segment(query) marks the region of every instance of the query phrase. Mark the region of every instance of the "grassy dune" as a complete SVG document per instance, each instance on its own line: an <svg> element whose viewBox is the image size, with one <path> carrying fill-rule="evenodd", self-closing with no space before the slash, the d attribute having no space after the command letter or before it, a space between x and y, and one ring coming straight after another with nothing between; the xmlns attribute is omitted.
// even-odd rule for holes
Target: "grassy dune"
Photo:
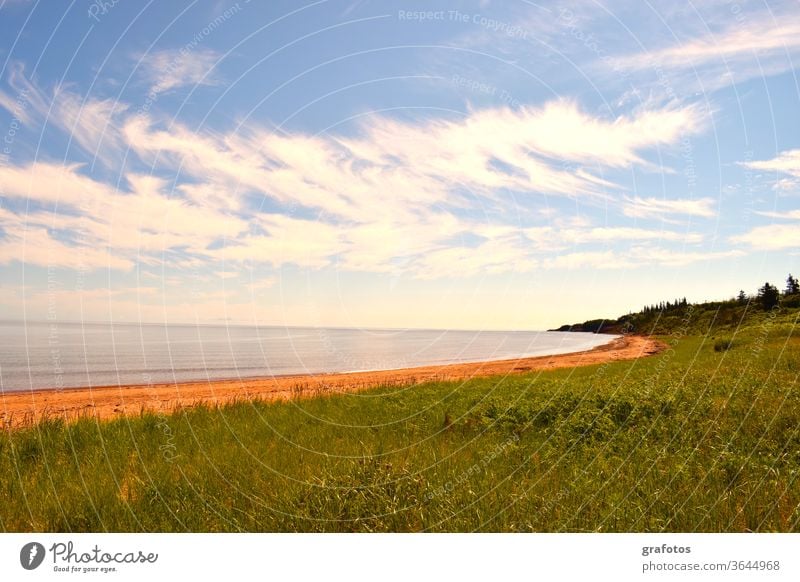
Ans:
<svg viewBox="0 0 800 582"><path fill-rule="evenodd" d="M0 433L0 530L17 531L796 531L800 530L800 332L797 309L780 309L717 325L698 310L659 330L670 348L658 356L637 361L458 383L433 383L404 389L380 387L368 392L281 403L240 403L218 408L194 408L166 416L151 415L103 423L49 421L23 431Z"/></svg>

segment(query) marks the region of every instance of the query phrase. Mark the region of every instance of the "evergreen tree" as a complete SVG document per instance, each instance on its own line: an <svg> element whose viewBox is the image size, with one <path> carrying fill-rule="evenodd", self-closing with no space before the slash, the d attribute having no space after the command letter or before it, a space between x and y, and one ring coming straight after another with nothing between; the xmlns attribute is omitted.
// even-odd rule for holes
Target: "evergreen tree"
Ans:
<svg viewBox="0 0 800 582"><path fill-rule="evenodd" d="M737 296L737 302L742 305L743 305L747 303L747 296L744 291L745 290L740 290Z"/></svg>
<svg viewBox="0 0 800 582"><path fill-rule="evenodd" d="M768 311L778 304L780 297L779 289L767 282L763 286L758 289L758 298L761 303L762 307L765 311Z"/></svg>
<svg viewBox="0 0 800 582"><path fill-rule="evenodd" d="M790 274L789 273L786 283L785 295L792 295L800 293L800 285L797 279Z"/></svg>

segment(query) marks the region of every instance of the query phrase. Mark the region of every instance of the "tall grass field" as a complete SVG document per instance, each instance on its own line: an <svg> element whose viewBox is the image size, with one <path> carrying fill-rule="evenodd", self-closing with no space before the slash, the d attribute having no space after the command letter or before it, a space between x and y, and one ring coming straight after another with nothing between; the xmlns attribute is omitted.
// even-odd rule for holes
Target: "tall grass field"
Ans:
<svg viewBox="0 0 800 582"><path fill-rule="evenodd" d="M800 530L800 331L796 307L729 317L722 324L699 308L675 314L671 323L654 329L667 348L654 357L573 369L404 387L379 387L365 392L274 403L242 402L227 406L187 408L170 415L149 414L107 422L86 419L72 424L52 419L26 429L0 433L0 529L7 531L158 531L449 532L490 531L513 532L731 532Z"/></svg>

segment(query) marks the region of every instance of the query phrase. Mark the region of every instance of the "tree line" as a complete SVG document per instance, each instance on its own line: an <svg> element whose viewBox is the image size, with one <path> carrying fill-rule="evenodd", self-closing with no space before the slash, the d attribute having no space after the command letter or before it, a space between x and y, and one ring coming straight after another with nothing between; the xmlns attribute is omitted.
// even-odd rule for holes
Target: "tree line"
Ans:
<svg viewBox="0 0 800 582"><path fill-rule="evenodd" d="M744 290L740 290L734 301L741 305L748 305L752 303L757 303L766 311L771 310L785 299L791 298L793 303L800 305L800 282L790 273L787 278L784 290L780 291L776 286L766 282L759 288L754 296L746 294ZM645 306L640 313L644 314L661 313L685 307L689 304L685 298L668 301Z"/></svg>
<svg viewBox="0 0 800 582"><path fill-rule="evenodd" d="M777 287L766 281L764 285L758 288L755 298L748 296L742 289L736 297L738 303L745 305L749 303L754 299L758 302L765 311L769 311L779 304L782 298L788 298L794 296L800 296L800 284L797 279L790 273L786 280L786 284L782 294Z"/></svg>
<svg viewBox="0 0 800 582"><path fill-rule="evenodd" d="M647 314L667 311L678 308L687 306L688 304L687 300L685 297L681 299L677 299L673 302L668 301L643 307L642 313Z"/></svg>
<svg viewBox="0 0 800 582"><path fill-rule="evenodd" d="M800 308L800 284L797 279L789 273L785 287L782 291L767 281L752 295L748 295L743 289L735 296L728 299L691 304L695 314L693 326L699 332L704 333L714 325L720 326L731 325L742 321L743 317L760 309L768 312L779 305L784 308ZM645 306L641 311L628 313L615 319L591 319L582 323L566 324L550 331L577 331L599 333L627 333L633 331L647 333L669 333L677 324L690 305L685 297Z"/></svg>

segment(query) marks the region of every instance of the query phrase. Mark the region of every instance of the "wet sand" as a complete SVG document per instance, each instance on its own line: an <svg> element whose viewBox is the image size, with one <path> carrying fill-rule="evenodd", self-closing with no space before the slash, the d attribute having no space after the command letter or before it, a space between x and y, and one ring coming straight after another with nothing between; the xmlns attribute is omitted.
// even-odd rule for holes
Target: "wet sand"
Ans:
<svg viewBox="0 0 800 582"><path fill-rule="evenodd" d="M126 386L113 386L8 392L0 396L0 427L15 428L32 424L44 418L60 417L69 420L85 417L108 419L150 411L167 413L202 403L213 405L245 400L271 400L310 397L328 394L357 391L381 385L409 386L432 380L464 380L477 377L498 376L544 370L592 365L619 360L629 360L658 353L665 346L656 340L639 336L625 336L588 351L530 358L444 365L381 371L290 376Z"/></svg>

